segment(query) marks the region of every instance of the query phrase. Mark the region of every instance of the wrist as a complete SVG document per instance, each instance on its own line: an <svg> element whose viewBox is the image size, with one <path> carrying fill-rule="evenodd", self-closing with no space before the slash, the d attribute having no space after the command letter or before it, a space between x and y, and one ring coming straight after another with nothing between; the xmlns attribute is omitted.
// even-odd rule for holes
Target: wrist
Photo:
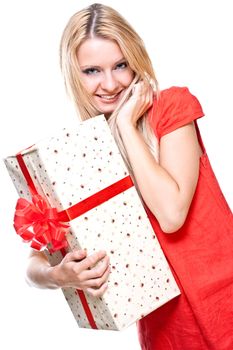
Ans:
<svg viewBox="0 0 233 350"><path fill-rule="evenodd" d="M118 129L120 132L123 131L132 131L137 130L137 125L134 124L126 118L122 119L124 118L118 119L117 117L117 125Z"/></svg>
<svg viewBox="0 0 233 350"><path fill-rule="evenodd" d="M58 277L59 275L57 270L57 266L46 266L44 272L45 277L46 275L46 279L49 285L48 286L49 288L54 289L61 288L62 286L62 284L59 278Z"/></svg>

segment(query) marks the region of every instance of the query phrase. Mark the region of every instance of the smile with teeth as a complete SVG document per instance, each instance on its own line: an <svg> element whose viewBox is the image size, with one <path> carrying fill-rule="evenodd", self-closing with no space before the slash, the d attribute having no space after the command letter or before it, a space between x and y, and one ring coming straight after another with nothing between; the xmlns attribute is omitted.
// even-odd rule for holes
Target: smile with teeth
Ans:
<svg viewBox="0 0 233 350"><path fill-rule="evenodd" d="M120 94L118 93L117 93L113 95L96 95L99 97L104 100L111 101L109 100L113 100Z"/></svg>

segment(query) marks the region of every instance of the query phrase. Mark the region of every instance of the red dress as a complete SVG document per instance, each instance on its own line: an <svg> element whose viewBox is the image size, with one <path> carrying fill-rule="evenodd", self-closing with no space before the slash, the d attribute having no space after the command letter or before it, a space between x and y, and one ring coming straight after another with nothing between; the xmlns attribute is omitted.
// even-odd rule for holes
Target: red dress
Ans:
<svg viewBox="0 0 233 350"><path fill-rule="evenodd" d="M152 126L158 138L194 120L200 145L203 151L200 161L200 172L197 186L185 224L175 233L167 234L162 231L154 215L146 208L150 220L173 272L182 294L137 322L139 340L143 350L233 350L233 215L222 193L212 169L198 130L196 119L204 115L200 104L187 88L173 87L161 92L161 96L155 107L155 111L151 120Z"/></svg>

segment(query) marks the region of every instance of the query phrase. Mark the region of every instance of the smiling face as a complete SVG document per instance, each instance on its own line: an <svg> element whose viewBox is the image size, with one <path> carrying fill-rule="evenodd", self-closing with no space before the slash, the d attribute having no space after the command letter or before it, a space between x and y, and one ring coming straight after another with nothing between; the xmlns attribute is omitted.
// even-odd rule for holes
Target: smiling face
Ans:
<svg viewBox="0 0 233 350"><path fill-rule="evenodd" d="M115 109L125 91L133 80L134 74L128 63L124 57L120 48L116 42L111 40L94 37L86 40L81 44L77 52L77 57L81 72L82 80L87 91L93 97L93 104L100 113L109 116Z"/></svg>

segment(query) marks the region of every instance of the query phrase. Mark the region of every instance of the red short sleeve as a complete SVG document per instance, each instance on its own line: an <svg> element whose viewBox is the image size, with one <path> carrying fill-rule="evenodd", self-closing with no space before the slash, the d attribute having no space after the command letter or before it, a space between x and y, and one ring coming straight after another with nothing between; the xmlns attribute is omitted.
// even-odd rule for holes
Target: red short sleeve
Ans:
<svg viewBox="0 0 233 350"><path fill-rule="evenodd" d="M180 127L185 125L198 118L204 116L202 108L197 98L193 95L192 95L187 87L171 87L171 88L161 91L159 98L154 101L153 112L150 116L150 122L152 127L156 135L159 139L164 135L169 133Z"/></svg>

